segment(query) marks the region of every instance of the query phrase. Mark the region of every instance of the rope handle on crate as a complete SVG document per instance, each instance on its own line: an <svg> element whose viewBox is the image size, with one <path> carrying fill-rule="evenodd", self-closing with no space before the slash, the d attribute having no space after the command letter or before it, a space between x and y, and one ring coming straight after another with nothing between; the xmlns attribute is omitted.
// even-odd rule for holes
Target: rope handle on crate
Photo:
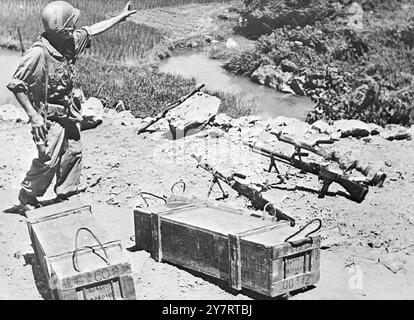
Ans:
<svg viewBox="0 0 414 320"><path fill-rule="evenodd" d="M174 189L176 186L181 184L182 186L182 193L185 193L186 187L186 183L183 181L178 181L174 183L171 188L171 193L174 194Z"/></svg>
<svg viewBox="0 0 414 320"><path fill-rule="evenodd" d="M80 270L78 266L78 258L77 254L79 249L78 246L78 239L80 231L84 230L89 232L100 246L104 253L106 258L105 258L96 252L95 252L93 248L89 246L85 246L91 248L93 253L100 257L107 265L110 265L109 260L108 254L107 254L106 250L101 242L98 238L90 229L85 227L82 227L77 230L75 238L75 249L72 256L72 261L74 269L78 272L80 272Z"/></svg>
<svg viewBox="0 0 414 320"><path fill-rule="evenodd" d="M306 242L310 241L311 243L313 242L312 238L309 240L303 240L305 241L298 243L300 244L289 241L289 239L290 239L304 231L308 226L317 221L318 223L318 227L313 230L305 235L305 239L306 238L310 235L320 230L322 226L322 222L321 219L317 218L315 218L307 223L300 229L296 232L289 236L283 241L286 242L290 242L292 246L293 245L296 244L300 245L304 242Z"/></svg>
<svg viewBox="0 0 414 320"><path fill-rule="evenodd" d="M140 192L139 195L143 200L148 208L149 206L149 205L145 197L144 196L144 195L151 196L153 197L164 201L164 203L167 203L167 201L164 197L156 195L152 193L146 192Z"/></svg>

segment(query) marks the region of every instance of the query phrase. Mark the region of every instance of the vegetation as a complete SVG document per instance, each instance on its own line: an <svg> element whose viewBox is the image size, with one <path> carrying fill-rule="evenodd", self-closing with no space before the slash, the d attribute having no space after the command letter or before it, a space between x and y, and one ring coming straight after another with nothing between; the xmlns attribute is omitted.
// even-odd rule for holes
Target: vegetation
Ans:
<svg viewBox="0 0 414 320"><path fill-rule="evenodd" d="M263 65L271 65L292 75L296 82L301 84L304 93L317 103L315 110L309 114L308 121L312 122L321 119L333 120L340 119L358 119L383 125L389 123L408 125L414 124L414 4L410 1L386 1L366 0L361 2L364 8L372 11L365 12L364 30L356 31L346 26L346 16L338 1L326 0L296 0L260 1L244 0L245 5L241 13L245 20L239 31L251 36L261 36L255 50L238 54L230 58L225 65L226 69L235 73L251 76L256 69Z"/></svg>
<svg viewBox="0 0 414 320"><path fill-rule="evenodd" d="M95 96L101 99L106 107L113 107L116 102L122 100L135 116L143 117L155 115L168 103L191 91L195 83L194 79L186 79L176 75L161 73L149 67L140 66L143 59L149 55L152 49L162 42L163 36L159 31L153 28L131 22L124 22L93 40L92 45L78 61L76 67L76 86L82 88L86 96ZM43 29L39 16L43 6L47 4L49 0L0 0L0 46L18 50L20 46L17 35L17 26L21 29L22 35L26 49L32 44ZM81 15L77 26L88 25L114 15L124 8L126 1L103 0L75 1L68 1L81 10ZM222 99L221 112L225 112L234 117L245 115L250 112L248 107L242 105L241 99L236 96L219 92L213 92ZM139 10L172 5L180 5L195 2L192 0L134 0L133 7ZM215 0L197 0L197 3L213 2Z"/></svg>

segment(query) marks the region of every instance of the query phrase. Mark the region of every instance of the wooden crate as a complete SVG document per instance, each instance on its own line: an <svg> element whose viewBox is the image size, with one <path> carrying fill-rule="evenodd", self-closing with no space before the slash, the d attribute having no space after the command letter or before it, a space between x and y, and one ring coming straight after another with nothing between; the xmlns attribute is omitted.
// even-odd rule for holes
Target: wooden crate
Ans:
<svg viewBox="0 0 414 320"><path fill-rule="evenodd" d="M65 202L34 210L29 212L27 223L35 255L41 265L49 284L54 299L71 300L131 299L135 299L135 289L130 264L122 249L120 240L115 239L103 230L92 213L91 206L76 202Z"/></svg>
<svg viewBox="0 0 414 320"><path fill-rule="evenodd" d="M173 205L169 204L134 210L136 248L148 251L156 261L167 261L228 282L231 288L238 290L245 288L267 296L274 297L293 291L316 284L319 280L320 274L319 268L320 262L320 236L316 235L305 238L296 237L293 242L285 242L286 238L295 232L298 228L291 228L287 222L275 222L258 218L237 210L219 205L213 202Z"/></svg>

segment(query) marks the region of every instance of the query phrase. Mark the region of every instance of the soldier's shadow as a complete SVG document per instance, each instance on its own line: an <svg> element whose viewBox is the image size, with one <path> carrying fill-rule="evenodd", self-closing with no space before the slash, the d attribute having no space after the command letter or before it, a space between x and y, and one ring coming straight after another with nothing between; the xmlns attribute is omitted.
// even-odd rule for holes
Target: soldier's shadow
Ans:
<svg viewBox="0 0 414 320"><path fill-rule="evenodd" d="M34 253L29 253L24 255L25 265L30 265L32 268L32 270L34 277L37 290L44 300L52 300L52 292L49 287L48 283L48 279L46 277L40 264L36 258Z"/></svg>

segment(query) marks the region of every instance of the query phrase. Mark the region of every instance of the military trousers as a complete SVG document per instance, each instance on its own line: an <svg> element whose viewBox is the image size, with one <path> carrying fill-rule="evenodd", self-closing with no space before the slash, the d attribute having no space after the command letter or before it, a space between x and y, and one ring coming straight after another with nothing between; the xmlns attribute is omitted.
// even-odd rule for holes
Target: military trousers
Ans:
<svg viewBox="0 0 414 320"><path fill-rule="evenodd" d="M78 190L82 165L82 148L80 132L80 123L65 119L48 121L50 125L44 145L37 145L38 149L38 157L33 160L30 169L27 173L22 183L22 188L29 196L36 197L40 197L44 195L56 176L56 183L53 189L58 196L70 195Z"/></svg>

